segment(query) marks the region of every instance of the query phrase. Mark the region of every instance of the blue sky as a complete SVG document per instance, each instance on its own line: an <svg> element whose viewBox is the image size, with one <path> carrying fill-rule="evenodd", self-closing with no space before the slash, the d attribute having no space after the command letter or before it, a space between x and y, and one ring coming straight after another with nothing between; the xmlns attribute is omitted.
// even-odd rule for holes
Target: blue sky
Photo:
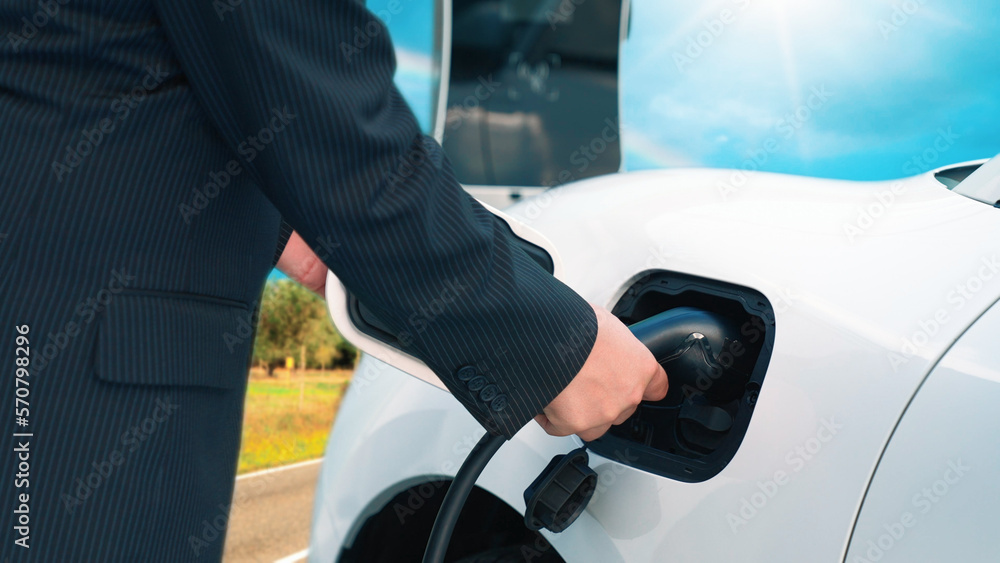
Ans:
<svg viewBox="0 0 1000 563"><path fill-rule="evenodd" d="M1000 30L1000 5L984 0L745 0L687 1L636 0L632 3L631 34L625 46L621 79L626 169L702 166L739 168L752 153L766 170L815 176L864 180L893 178L960 161L990 157L1000 152L1000 50L995 47ZM403 0L398 14L386 11L390 0L371 0L368 7L386 16L401 61L397 82L425 125L430 115L430 80L426 71L430 60L433 15L431 0ZM922 156L935 144L948 147L929 163ZM761 151L772 137L779 147L762 158ZM814 89L829 93L828 99L809 98Z"/></svg>
<svg viewBox="0 0 1000 563"><path fill-rule="evenodd" d="M1000 50L996 47L1000 29L1000 4L984 0L713 0L633 0L630 36L624 47L621 73L623 138L626 170L696 166L735 168L755 166L767 171L856 180L878 180L902 177L952 163L990 157L1000 153ZM397 49L398 67L396 82L427 131L430 119L433 0L396 0L400 8L390 12L390 0L370 0L367 6L385 19Z"/></svg>

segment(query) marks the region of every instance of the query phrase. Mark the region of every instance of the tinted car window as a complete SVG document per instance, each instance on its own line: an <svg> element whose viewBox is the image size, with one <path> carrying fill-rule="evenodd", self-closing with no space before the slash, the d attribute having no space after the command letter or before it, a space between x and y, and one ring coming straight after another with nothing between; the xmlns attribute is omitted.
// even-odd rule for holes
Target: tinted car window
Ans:
<svg viewBox="0 0 1000 563"><path fill-rule="evenodd" d="M604 0L580 2L533 2L510 0L466 0L453 3L453 29L451 53L451 74L442 142L460 180L463 184L527 186L550 185L617 171L621 161L618 128L618 56L621 2Z"/></svg>

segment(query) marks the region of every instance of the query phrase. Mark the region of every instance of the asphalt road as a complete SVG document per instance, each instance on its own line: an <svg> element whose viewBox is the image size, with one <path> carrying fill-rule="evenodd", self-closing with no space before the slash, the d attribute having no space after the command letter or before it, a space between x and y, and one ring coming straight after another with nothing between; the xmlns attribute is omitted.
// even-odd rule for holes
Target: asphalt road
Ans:
<svg viewBox="0 0 1000 563"><path fill-rule="evenodd" d="M314 496L320 465L319 461L303 463L264 472L247 474L238 478L234 494L223 561L227 563L272 563L279 561L286 563L305 559L304 551L308 546L309 532Z"/></svg>

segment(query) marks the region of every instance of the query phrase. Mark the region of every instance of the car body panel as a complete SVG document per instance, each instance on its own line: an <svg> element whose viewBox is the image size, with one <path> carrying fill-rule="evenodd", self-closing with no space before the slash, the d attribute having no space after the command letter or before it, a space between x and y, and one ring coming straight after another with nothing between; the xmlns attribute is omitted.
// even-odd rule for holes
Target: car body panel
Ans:
<svg viewBox="0 0 1000 563"><path fill-rule="evenodd" d="M1000 403L1000 347L996 344L1000 329L1000 305L994 305L947 353L933 370L908 408L884 453L865 499L846 560L851 563L930 561L1000 562L1000 537L995 532L997 501L1000 497L1000 449L997 442L1000 430L997 407Z"/></svg>
<svg viewBox="0 0 1000 563"><path fill-rule="evenodd" d="M774 305L776 338L768 372L747 434L733 460L717 476L702 483L683 483L627 467L629 452L614 461L592 454L591 464L601 476L599 489L582 517L563 534L545 534L566 561L763 561L842 560L870 478L896 424L932 366L972 323L1000 297L1000 276L996 276L1000 210L948 191L930 173L894 182L849 182L740 171L692 169L610 175L563 186L523 201L505 211L543 234L561 254L564 281L594 303L611 307L630 283L650 270L672 270L754 288ZM416 480L452 475L482 431L449 395L370 358L364 359L349 390L329 444L318 491L310 561L331 561L365 516ZM530 423L490 463L478 484L522 512L522 492L552 456L579 445L575 438L552 438Z"/></svg>

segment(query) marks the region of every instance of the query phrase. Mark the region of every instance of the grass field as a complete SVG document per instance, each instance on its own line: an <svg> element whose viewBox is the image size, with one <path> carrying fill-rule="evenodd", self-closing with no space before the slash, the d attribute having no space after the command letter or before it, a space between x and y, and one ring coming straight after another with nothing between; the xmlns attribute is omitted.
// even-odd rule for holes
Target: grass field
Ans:
<svg viewBox="0 0 1000 563"><path fill-rule="evenodd" d="M242 473L321 457L344 391L350 379L351 371L309 372L277 378L255 373L251 374L247 397L238 472Z"/></svg>

